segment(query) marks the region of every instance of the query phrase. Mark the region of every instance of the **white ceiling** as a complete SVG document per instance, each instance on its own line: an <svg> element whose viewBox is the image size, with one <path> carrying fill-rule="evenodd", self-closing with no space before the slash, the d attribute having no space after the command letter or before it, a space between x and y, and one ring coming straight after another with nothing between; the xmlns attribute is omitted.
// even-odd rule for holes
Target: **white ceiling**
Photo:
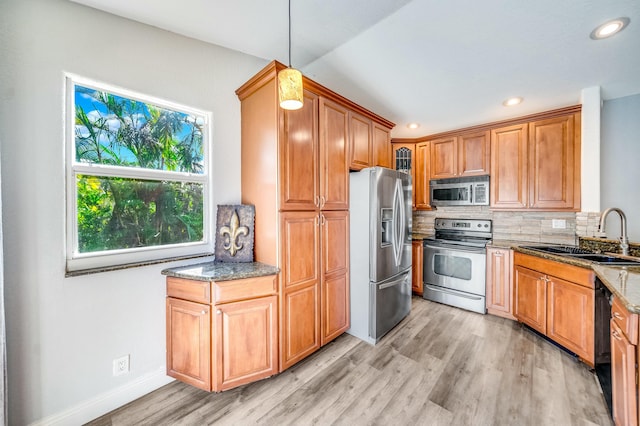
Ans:
<svg viewBox="0 0 640 426"><path fill-rule="evenodd" d="M640 93L640 0L292 0L292 64L308 76L397 124L393 137L416 137L580 103L581 89L600 85L604 100ZM269 60L275 59L288 64L287 37L288 0L180 0L71 0L76 2L177 33L223 46ZM595 41L588 38L591 31L606 20L625 16L632 20L624 31L608 39ZM509 96L522 96L525 100L520 106L506 108L501 102ZM407 129L406 124L415 121L422 125L416 130Z"/></svg>

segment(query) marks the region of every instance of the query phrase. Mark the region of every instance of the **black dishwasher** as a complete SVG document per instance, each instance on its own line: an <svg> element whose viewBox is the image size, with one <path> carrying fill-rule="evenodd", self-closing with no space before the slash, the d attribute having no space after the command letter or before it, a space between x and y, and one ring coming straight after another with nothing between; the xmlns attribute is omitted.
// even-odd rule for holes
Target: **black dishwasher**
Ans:
<svg viewBox="0 0 640 426"><path fill-rule="evenodd" d="M595 285L595 318L594 322L595 330L594 342L595 356L595 371L608 407L610 415L612 412L612 394L611 371L610 321L611 315L612 292L604 285L600 279L596 278Z"/></svg>

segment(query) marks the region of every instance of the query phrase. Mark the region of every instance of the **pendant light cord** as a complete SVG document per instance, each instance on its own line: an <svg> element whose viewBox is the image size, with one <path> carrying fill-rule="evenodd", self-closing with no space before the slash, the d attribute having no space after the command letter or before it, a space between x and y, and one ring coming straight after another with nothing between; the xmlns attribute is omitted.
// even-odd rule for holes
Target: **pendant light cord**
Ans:
<svg viewBox="0 0 640 426"><path fill-rule="evenodd" d="M288 38L288 50L289 68L291 68L291 0L289 0L288 3L288 31L289 29Z"/></svg>

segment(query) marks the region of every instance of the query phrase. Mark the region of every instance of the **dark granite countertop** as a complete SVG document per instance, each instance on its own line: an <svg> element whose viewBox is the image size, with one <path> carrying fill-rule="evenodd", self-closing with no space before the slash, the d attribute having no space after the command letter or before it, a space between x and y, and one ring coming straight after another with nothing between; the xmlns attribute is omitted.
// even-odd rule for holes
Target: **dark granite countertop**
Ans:
<svg viewBox="0 0 640 426"><path fill-rule="evenodd" d="M615 296L619 298L628 310L632 313L640 314L640 267L635 266L631 267L625 267L621 266L615 267L594 265L593 270L603 283Z"/></svg>
<svg viewBox="0 0 640 426"><path fill-rule="evenodd" d="M240 263L235 263L210 261L209 262L165 269L160 272L167 276L204 281L222 281L257 277L277 274L279 270L277 267L258 262Z"/></svg>

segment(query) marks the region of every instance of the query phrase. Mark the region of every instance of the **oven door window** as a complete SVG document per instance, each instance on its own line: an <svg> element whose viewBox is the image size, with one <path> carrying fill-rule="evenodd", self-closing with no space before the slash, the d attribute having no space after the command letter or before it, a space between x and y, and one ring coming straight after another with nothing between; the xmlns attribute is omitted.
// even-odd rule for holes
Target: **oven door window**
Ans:
<svg viewBox="0 0 640 426"><path fill-rule="evenodd" d="M447 255L435 254L433 258L433 272L437 275L455 278L470 281L472 277L472 259L466 257L462 257Z"/></svg>

